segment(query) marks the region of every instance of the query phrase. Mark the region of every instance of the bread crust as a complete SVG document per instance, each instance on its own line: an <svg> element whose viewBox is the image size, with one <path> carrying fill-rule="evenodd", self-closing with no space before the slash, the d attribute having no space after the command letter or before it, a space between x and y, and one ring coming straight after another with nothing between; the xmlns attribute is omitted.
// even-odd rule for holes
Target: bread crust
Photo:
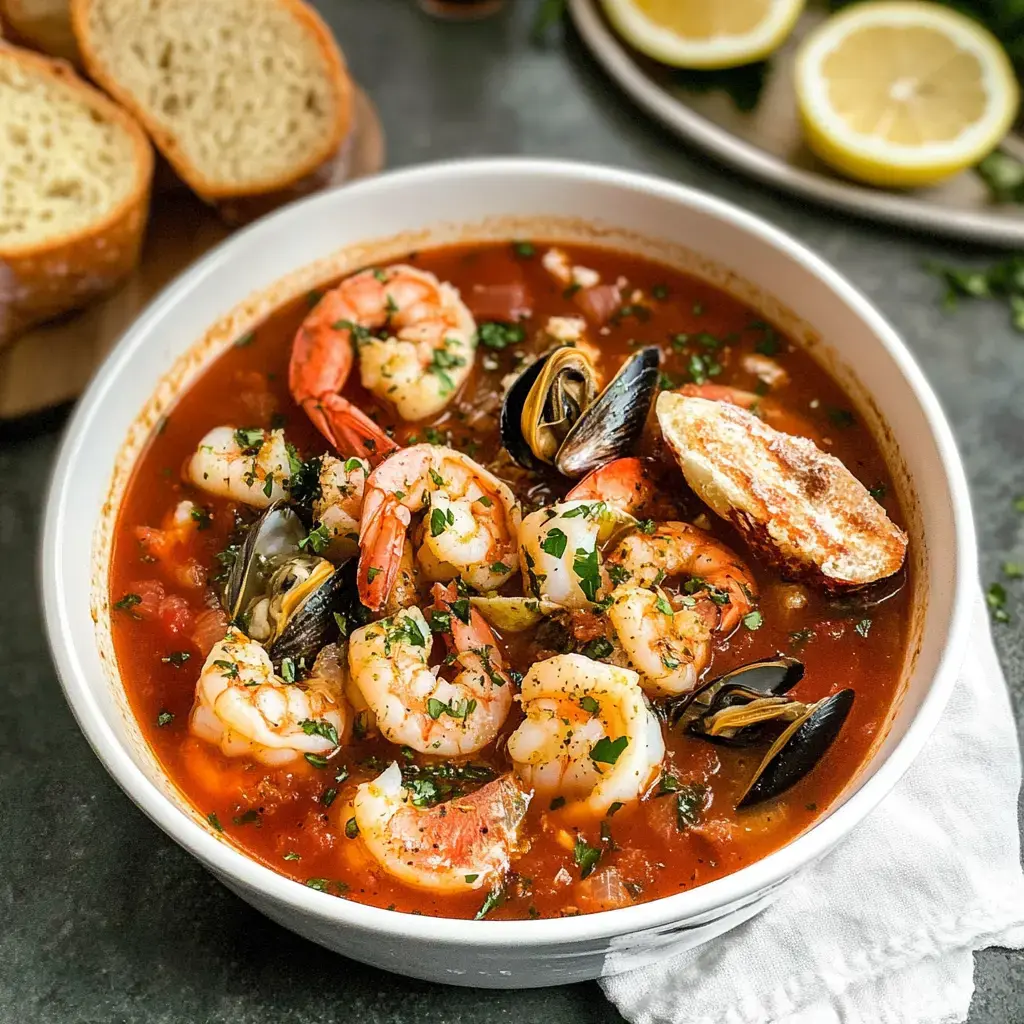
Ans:
<svg viewBox="0 0 1024 1024"><path fill-rule="evenodd" d="M329 29L317 12L300 0L275 0L309 31L325 61L337 99L338 116L332 132L325 135L321 145L288 172L266 180L238 185L206 178L199 169L190 163L179 149L175 137L152 118L143 104L112 75L100 60L94 47L89 27L89 16L94 0L71 0L72 25L86 69L94 80L138 119L157 147L185 183L207 202L284 191L318 170L333 159L350 130L353 117L353 86L341 53Z"/></svg>
<svg viewBox="0 0 1024 1024"><path fill-rule="evenodd" d="M855 588L895 574L903 565L907 544L906 535L890 521L885 511L839 459L820 450L813 441L776 430L745 409L726 403L663 391L655 407L664 438L675 455L688 484L703 501L741 533L751 548L789 577L815 583L833 591Z"/></svg>
<svg viewBox="0 0 1024 1024"><path fill-rule="evenodd" d="M62 3L44 4L41 11L38 0L0 0L0 29L6 27L9 40L21 44L50 56L67 60L76 65L80 65L80 58L70 23L70 0L66 0Z"/></svg>
<svg viewBox="0 0 1024 1024"><path fill-rule="evenodd" d="M137 179L130 193L100 220L68 234L16 246L0 244L0 346L30 326L86 305L89 301L114 289L137 265L148 214L154 154L144 132L132 117L100 92L79 78L69 64L0 42L0 61L13 59L34 74L51 78L71 89L88 106L106 120L117 123L131 138Z"/></svg>

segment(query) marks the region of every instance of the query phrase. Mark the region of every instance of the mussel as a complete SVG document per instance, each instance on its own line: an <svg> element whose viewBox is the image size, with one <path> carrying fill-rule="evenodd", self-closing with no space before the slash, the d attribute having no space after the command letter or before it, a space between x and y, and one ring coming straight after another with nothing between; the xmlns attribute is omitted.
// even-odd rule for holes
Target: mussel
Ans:
<svg viewBox="0 0 1024 1024"><path fill-rule="evenodd" d="M835 740L853 706L854 692L848 688L809 705L785 695L803 676L803 665L795 659L784 657L749 664L709 681L691 693L665 704L669 724L708 741L736 747L768 746L766 752L736 805L740 809L776 797L810 773Z"/></svg>
<svg viewBox="0 0 1024 1024"><path fill-rule="evenodd" d="M525 368L506 393L502 408L500 426L503 445L517 464L534 471L550 464L565 476L577 478L614 459L630 454L644 427L657 388L660 354L657 347L645 347L629 357L602 392L598 390L596 372L584 349L564 345L544 355Z"/></svg>
<svg viewBox="0 0 1024 1024"><path fill-rule="evenodd" d="M283 502L277 502L266 509L250 528L229 574L224 595L224 605L232 619L253 639L263 644L276 666L285 658L298 662L304 659L311 664L318 651L338 632L334 613L347 584L344 575L327 559L303 551L301 544L308 532L300 516Z"/></svg>

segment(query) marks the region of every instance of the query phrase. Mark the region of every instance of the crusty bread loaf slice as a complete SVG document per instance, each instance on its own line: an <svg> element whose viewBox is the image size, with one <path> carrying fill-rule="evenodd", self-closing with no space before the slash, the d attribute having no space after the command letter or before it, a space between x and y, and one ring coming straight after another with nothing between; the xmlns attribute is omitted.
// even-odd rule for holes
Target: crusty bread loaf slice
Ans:
<svg viewBox="0 0 1024 1024"><path fill-rule="evenodd" d="M207 200L262 194L287 188L333 156L350 128L353 91L340 53L330 33L317 14L299 0L72 0L72 21L87 70L94 79L137 116L163 154L192 189Z"/></svg>
<svg viewBox="0 0 1024 1024"><path fill-rule="evenodd" d="M67 64L0 42L0 344L28 326L80 306L119 283L135 267L146 222L153 165L152 150L144 133L132 117L77 76Z"/></svg>
<svg viewBox="0 0 1024 1024"><path fill-rule="evenodd" d="M78 49L71 26L70 9L70 0L0 0L0 19L8 26L12 41L17 41L48 55L79 63Z"/></svg>

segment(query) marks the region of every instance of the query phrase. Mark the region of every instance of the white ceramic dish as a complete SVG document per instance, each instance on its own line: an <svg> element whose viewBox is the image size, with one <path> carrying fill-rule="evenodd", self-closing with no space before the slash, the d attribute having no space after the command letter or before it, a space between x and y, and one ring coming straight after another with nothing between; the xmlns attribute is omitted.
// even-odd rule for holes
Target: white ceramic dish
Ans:
<svg viewBox="0 0 1024 1024"><path fill-rule="evenodd" d="M76 409L56 465L46 515L42 555L43 592L50 643L67 698L84 732L110 773L145 813L237 894L288 928L349 956L406 975L465 985L525 987L576 981L633 968L702 942L744 921L776 897L787 878L839 842L897 781L931 733L949 694L966 642L970 586L975 577L975 547L966 483L948 427L929 387L896 335L869 303L828 266L782 232L730 205L674 184L617 170L558 162L501 159L440 164L397 172L302 201L236 235L179 278L145 311L109 357ZM447 241L511 237L557 238L618 246L674 263L726 287L797 336L847 385L863 417L875 426L896 472L914 553L915 616L902 705L868 765L825 819L788 846L736 874L666 899L591 916L516 923L435 919L378 910L314 891L248 859L216 834L164 776L132 719L117 672L110 639L106 578L114 516L129 472L156 420L207 362L280 302L348 269Z"/></svg>

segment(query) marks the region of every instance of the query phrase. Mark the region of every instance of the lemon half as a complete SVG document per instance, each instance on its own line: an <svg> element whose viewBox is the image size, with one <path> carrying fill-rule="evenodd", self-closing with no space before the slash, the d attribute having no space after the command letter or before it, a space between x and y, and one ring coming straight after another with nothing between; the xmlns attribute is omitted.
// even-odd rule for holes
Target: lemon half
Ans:
<svg viewBox="0 0 1024 1024"><path fill-rule="evenodd" d="M854 6L826 22L803 41L796 60L795 86L808 144L823 160L850 177L883 186L908 187L934 184L976 163L999 143L1014 121L1020 96L1013 68L998 41L977 23L947 8L929 2L875 2Z"/></svg>
<svg viewBox="0 0 1024 1024"><path fill-rule="evenodd" d="M663 63L682 68L715 69L737 66L762 59L777 48L791 31L805 4L805 0L602 0L609 19L620 34L637 50Z"/></svg>

